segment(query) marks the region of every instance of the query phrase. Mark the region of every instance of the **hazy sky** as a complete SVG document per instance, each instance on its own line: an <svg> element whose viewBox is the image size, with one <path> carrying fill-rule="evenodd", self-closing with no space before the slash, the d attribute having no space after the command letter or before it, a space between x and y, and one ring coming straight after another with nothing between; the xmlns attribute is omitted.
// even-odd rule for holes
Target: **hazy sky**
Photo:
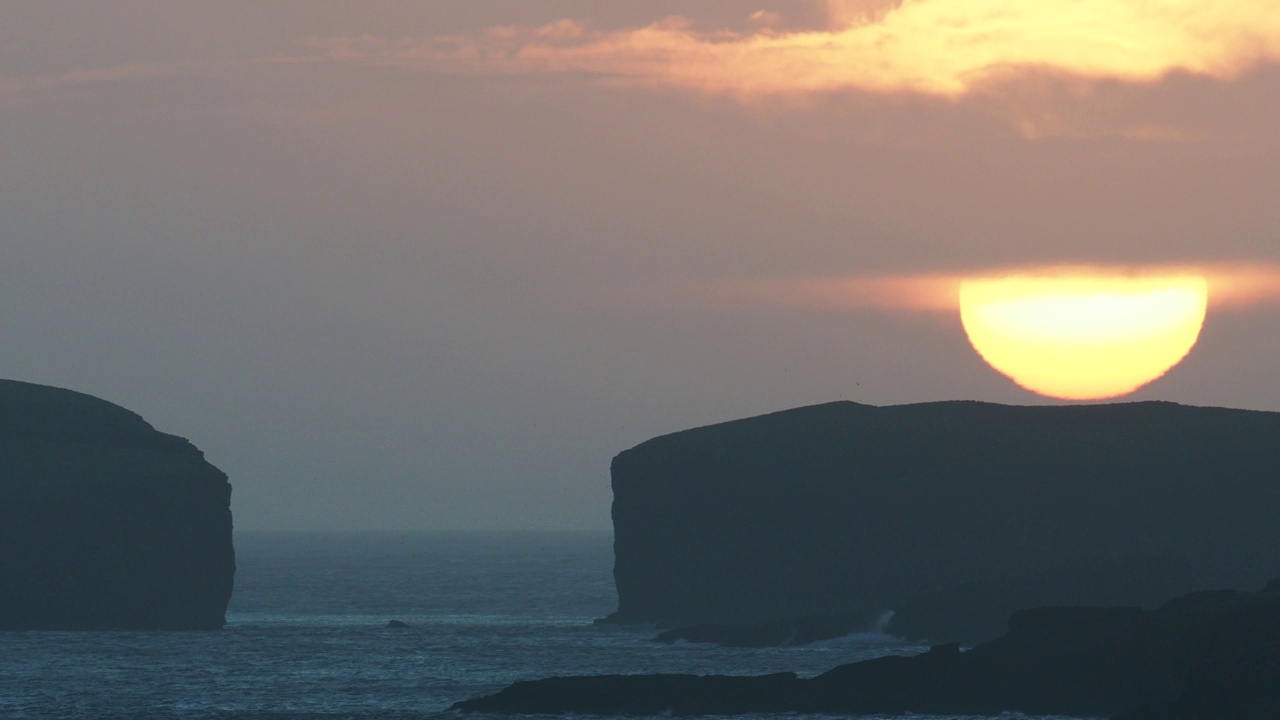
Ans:
<svg viewBox="0 0 1280 720"><path fill-rule="evenodd" d="M608 528L608 465L613 454L659 433L836 398L883 404L966 398L1013 403L1043 403L982 364L953 314L701 301L683 289L724 281L945 273L1033 263L1280 262L1280 15L1259 0L926 0L853 2L700 0L209 1L125 0L118 2L7 2L0 11L0 376L79 389L136 410L160 429L189 437L232 479L237 528ZM1262 306L1211 314L1189 359L1133 398L1280 410L1280 309Z"/></svg>

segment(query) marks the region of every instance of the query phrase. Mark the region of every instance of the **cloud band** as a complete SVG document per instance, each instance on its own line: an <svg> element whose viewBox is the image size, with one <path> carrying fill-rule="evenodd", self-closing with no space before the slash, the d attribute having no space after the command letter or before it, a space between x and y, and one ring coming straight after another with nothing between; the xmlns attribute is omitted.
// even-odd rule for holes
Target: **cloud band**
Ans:
<svg viewBox="0 0 1280 720"><path fill-rule="evenodd" d="M874 93L911 93L955 98L1027 72L1149 83L1178 72L1229 80L1257 66L1280 59L1280 13L1259 0L906 0L878 13L867 13L856 0L833 0L829 4L830 26L817 30L784 31L773 28L774 14L756 13L754 31L701 32L683 18L670 18L642 28L600 32L571 19L534 28L498 27L474 36L442 37L423 42L383 42L371 37L326 40L331 57L375 59L385 62L449 64L460 70L502 73L590 73L628 81L743 97L853 90Z"/></svg>

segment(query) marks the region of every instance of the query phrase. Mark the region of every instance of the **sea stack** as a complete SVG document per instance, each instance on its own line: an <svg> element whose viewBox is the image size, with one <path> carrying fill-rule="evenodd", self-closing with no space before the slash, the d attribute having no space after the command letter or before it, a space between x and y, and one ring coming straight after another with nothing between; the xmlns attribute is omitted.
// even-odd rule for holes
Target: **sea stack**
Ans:
<svg viewBox="0 0 1280 720"><path fill-rule="evenodd" d="M186 439L159 432L133 412L97 398L74 391L0 379L0 579L0 629L221 629L235 572L229 480Z"/></svg>
<svg viewBox="0 0 1280 720"><path fill-rule="evenodd" d="M620 603L609 621L682 625L784 623L845 618L852 631L893 610L888 632L936 642L976 642L1000 636L1012 611L1038 606L1157 606L1163 599L1210 588L1256 589L1280 571L1280 414L1151 402L1107 405L1017 407L974 402L948 402L882 407L840 401L661 436L619 454L612 463L615 578Z"/></svg>

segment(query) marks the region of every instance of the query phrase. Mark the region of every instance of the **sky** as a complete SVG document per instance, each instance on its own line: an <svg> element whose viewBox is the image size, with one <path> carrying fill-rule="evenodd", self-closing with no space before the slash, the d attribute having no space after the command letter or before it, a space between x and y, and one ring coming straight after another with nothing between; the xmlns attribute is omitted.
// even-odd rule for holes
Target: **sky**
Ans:
<svg viewBox="0 0 1280 720"><path fill-rule="evenodd" d="M879 405L958 399L1024 404L1055 402L1026 392L987 366L969 345L957 314L887 303L813 304L765 293L725 296L708 287L777 287L844 278L913 278L1043 264L1280 264L1280 15L1255 0L815 0L419 1L259 0L66 2L0 4L0 376L85 391L137 411L159 429L189 438L231 478L238 530L608 529L610 458L660 433L841 398ZM1266 302L1210 310L1198 343L1183 363L1130 398L1280 411L1280 307Z"/></svg>

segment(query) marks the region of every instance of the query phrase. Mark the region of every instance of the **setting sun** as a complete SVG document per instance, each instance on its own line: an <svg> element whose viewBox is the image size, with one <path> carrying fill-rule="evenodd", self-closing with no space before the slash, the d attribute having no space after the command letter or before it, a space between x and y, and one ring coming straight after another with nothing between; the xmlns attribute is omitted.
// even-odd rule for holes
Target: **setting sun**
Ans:
<svg viewBox="0 0 1280 720"><path fill-rule="evenodd" d="M1197 341L1207 311L1209 282L1205 277L1190 275L1151 277L1099 276L1081 273L1046 276L1019 276L961 281L959 292L961 318L970 342L986 362L1024 388L1041 395L1070 400L1096 400L1126 395L1165 374L1188 354Z"/></svg>

